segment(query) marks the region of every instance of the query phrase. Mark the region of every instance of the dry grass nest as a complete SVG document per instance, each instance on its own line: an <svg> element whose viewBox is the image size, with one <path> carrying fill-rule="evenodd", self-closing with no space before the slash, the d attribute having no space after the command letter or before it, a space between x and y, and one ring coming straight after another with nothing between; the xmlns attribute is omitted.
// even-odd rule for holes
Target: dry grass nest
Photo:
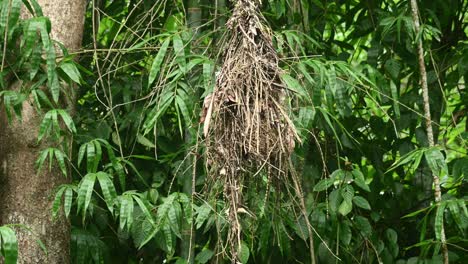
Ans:
<svg viewBox="0 0 468 264"><path fill-rule="evenodd" d="M227 24L231 37L227 43L222 69L218 75L214 92L205 101L207 111L204 123L204 131L207 142L210 163L221 167L217 174L225 174L240 171L244 172L264 163L269 163L291 153L298 138L295 128L288 116L285 104L287 92L279 77L281 70L278 65L278 57L272 45L271 33L260 18L258 10L258 1L238 0L233 15Z"/></svg>
<svg viewBox="0 0 468 264"><path fill-rule="evenodd" d="M290 155L299 139L293 124L288 116L286 104L288 93L280 78L281 69L278 64L279 59L273 46L272 35L258 9L260 4L260 0L237 0L232 16L227 24L229 37L225 44L224 61L221 70L217 76L216 85L213 93L205 99L204 133L206 138L207 156L207 162L210 180L224 184L224 196L228 205L227 215L230 225L227 241L230 246L231 256L234 262L241 239L241 228L238 212L242 206L242 187L247 183L246 179L251 180L262 170L268 174L269 179L273 178L283 182L288 180L287 166Z"/></svg>

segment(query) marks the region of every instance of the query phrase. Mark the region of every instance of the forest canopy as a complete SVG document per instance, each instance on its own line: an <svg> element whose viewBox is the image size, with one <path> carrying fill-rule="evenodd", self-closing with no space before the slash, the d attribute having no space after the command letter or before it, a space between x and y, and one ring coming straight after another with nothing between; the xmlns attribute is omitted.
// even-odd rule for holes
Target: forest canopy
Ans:
<svg viewBox="0 0 468 264"><path fill-rule="evenodd" d="M0 263L126 263L399 263L464 263L468 257L468 140L468 0L368 0L364 1L286 0L63 0L0 0Z"/></svg>

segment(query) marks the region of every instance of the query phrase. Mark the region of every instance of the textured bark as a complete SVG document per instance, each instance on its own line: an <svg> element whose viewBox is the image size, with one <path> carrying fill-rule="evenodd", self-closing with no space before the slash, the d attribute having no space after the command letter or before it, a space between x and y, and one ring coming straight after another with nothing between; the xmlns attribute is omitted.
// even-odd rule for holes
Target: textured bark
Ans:
<svg viewBox="0 0 468 264"><path fill-rule="evenodd" d="M46 147L47 142L37 146L37 138L39 125L42 119L37 113L32 105L31 98L23 104L22 114L23 121L14 120L9 126L4 111L0 111L0 224L19 224L27 227L31 231L27 231L23 228L18 228L19 258L18 263L30 264L35 263L70 263L69 255L70 228L69 223L63 215L53 220L51 211L54 189L68 180L54 169L50 172L45 168L38 176L34 165L40 150ZM37 0L43 10L44 15L50 18L52 26L51 37L65 45L70 51L80 47L83 31L84 15L86 0ZM43 251L37 242L39 240L44 244L47 250L47 254ZM22 9L22 17L28 17L26 9ZM9 89L17 89L19 82L15 86Z"/></svg>
<svg viewBox="0 0 468 264"><path fill-rule="evenodd" d="M45 16L48 16L52 25L51 37L60 42L69 50L75 50L81 48L81 44L83 35L83 28L85 16L85 12L86 0L63 0L59 1L53 0L37 0L43 10Z"/></svg>
<svg viewBox="0 0 468 264"><path fill-rule="evenodd" d="M421 37L417 43L417 47L418 59L420 71L420 79L421 83L423 100L425 121L426 121L426 129L429 147L433 147L435 145L434 140L434 135L432 126L432 122L430 108L429 92L428 91L427 76L424 57L424 50L423 45ZM419 12L417 2L416 0L411 0L412 16L416 35L419 37L420 33ZM445 264L449 263L448 251L444 226L443 221L442 223L441 232L440 236L442 245L442 252ZM434 191L435 201L438 207L440 203L442 195L441 194L439 175L433 174Z"/></svg>

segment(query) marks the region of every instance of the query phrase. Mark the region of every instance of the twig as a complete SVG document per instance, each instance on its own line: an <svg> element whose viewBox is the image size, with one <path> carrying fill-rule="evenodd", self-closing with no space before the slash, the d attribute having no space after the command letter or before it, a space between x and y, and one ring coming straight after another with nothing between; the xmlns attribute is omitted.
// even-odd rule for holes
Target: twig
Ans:
<svg viewBox="0 0 468 264"><path fill-rule="evenodd" d="M422 34L420 37L420 30L419 15L418 6L416 0L411 0L412 18L413 18L415 33L418 38L419 35L419 39L417 39L417 47L418 57L420 72L420 78L422 90L424 109L424 113L426 124L426 128L429 147L434 147L434 138L432 126L430 108L430 104L427 80L427 75L425 66L424 55L424 50L422 40ZM449 264L448 250L446 240L445 230L443 220L442 222L441 231L440 238L441 236L442 249L444 264ZM440 207L441 197L441 193L439 176L432 173L433 177L433 181L435 188L434 193L436 205Z"/></svg>

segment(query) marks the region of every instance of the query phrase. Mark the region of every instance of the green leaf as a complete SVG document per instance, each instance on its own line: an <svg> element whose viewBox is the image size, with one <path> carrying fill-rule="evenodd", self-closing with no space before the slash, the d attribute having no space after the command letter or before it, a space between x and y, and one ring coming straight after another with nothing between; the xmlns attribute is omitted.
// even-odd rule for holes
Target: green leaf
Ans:
<svg viewBox="0 0 468 264"><path fill-rule="evenodd" d="M159 207L157 213L157 218L159 222L162 222L167 216L169 210L172 206L177 195L177 193L173 193L175 194L172 194L166 198L165 198L163 202Z"/></svg>
<svg viewBox="0 0 468 264"><path fill-rule="evenodd" d="M60 206L62 199L63 194L66 188L65 186L64 186L60 188L55 195L54 202L53 200L52 213L54 218L56 218L58 214L60 207Z"/></svg>
<svg viewBox="0 0 468 264"><path fill-rule="evenodd" d="M179 110L182 114L182 116L184 119L186 126L190 125L191 116L190 116L188 108L186 103L182 97L180 96L176 96L175 98L175 102Z"/></svg>
<svg viewBox="0 0 468 264"><path fill-rule="evenodd" d="M79 149L78 156L78 161L77 163L78 167L79 167L84 157L85 152L87 148L87 143L82 145L81 145Z"/></svg>
<svg viewBox="0 0 468 264"><path fill-rule="evenodd" d="M184 46L183 42L180 35L179 34L175 34L173 37L173 45L177 63L179 64L179 66L184 73L186 72L187 66L185 53Z"/></svg>
<svg viewBox="0 0 468 264"><path fill-rule="evenodd" d="M54 149L53 148L49 148L48 150L49 164L49 171L53 170L52 169L52 165L54 153Z"/></svg>
<svg viewBox="0 0 468 264"><path fill-rule="evenodd" d="M56 112L55 110L51 110L46 113L40 125L39 130L38 137L38 141L39 143L46 134L50 127L52 127L53 119L53 115L55 114L56 116Z"/></svg>
<svg viewBox="0 0 468 264"><path fill-rule="evenodd" d="M134 172L135 174L139 179L146 187L150 187L150 186L147 182L145 178L142 176L140 172L131 161L127 160L122 160L122 162L129 166Z"/></svg>
<svg viewBox="0 0 468 264"><path fill-rule="evenodd" d="M98 141L106 147L108 156L112 164L113 169L116 171L119 178L119 182L122 190L124 191L125 189L125 174L124 169L122 165L116 157L113 149L109 142L103 139L95 139ZM81 149L80 147L80 151L81 153Z"/></svg>
<svg viewBox="0 0 468 264"><path fill-rule="evenodd" d="M154 143L149 140L144 136L139 133L135 136L137 137L137 142L143 145L144 146L151 148L156 148L156 145Z"/></svg>
<svg viewBox="0 0 468 264"><path fill-rule="evenodd" d="M100 185L104 198L104 200L110 212L113 213L113 208L114 200L117 196L115 188L110 175L104 172L97 172L96 175Z"/></svg>
<svg viewBox="0 0 468 264"><path fill-rule="evenodd" d="M201 58L197 57L199 58L195 58L189 61L187 65L185 70L186 72L190 72L195 66L202 65L202 67L203 67L202 63L206 60L205 58Z"/></svg>
<svg viewBox="0 0 468 264"><path fill-rule="evenodd" d="M424 152L424 154L427 162L432 171L433 174L437 176L447 175L448 173L448 168L444 157L439 148L435 147L433 147L428 149Z"/></svg>
<svg viewBox="0 0 468 264"><path fill-rule="evenodd" d="M403 216L402 218L410 218L415 216L428 210L429 209L431 208L429 207L425 207L427 208L420 209L418 210Z"/></svg>
<svg viewBox="0 0 468 264"><path fill-rule="evenodd" d="M123 231L126 225L128 231L130 229L133 222L133 217L134 205L132 196L128 194L125 194L120 197L120 205L119 218L120 216L119 228Z"/></svg>
<svg viewBox="0 0 468 264"><path fill-rule="evenodd" d="M304 100L308 100L309 98L307 91L301 86L298 80L287 74L283 74L282 73L281 78L283 82L287 87L290 90L296 93L300 98Z"/></svg>
<svg viewBox="0 0 468 264"><path fill-rule="evenodd" d="M214 81L213 80L214 66L212 62L205 62L203 65L203 77L205 93L206 96L206 92L211 92L213 88Z"/></svg>
<svg viewBox="0 0 468 264"><path fill-rule="evenodd" d="M463 210L465 217L467 217L468 219L468 212L465 202L466 201L462 199L458 199L458 203L460 208Z"/></svg>
<svg viewBox="0 0 468 264"><path fill-rule="evenodd" d="M213 251L206 248L204 248L200 253L199 252L195 258L196 263L203 264L207 263L212 257L213 257L214 253Z"/></svg>
<svg viewBox="0 0 468 264"><path fill-rule="evenodd" d="M307 80L309 86L311 86L315 84L315 81L309 73L309 72L304 63L303 62L299 62L298 65L297 65L300 72L305 78L305 80Z"/></svg>
<svg viewBox="0 0 468 264"><path fill-rule="evenodd" d="M58 109L57 111L59 115L60 115L66 126L71 133L76 133L76 128L74 123L71 117L68 112L62 109Z"/></svg>
<svg viewBox="0 0 468 264"><path fill-rule="evenodd" d="M51 24L50 23L49 19L45 17L41 17L37 24L37 27L39 30L44 48L46 52L47 75L48 81L48 86L51 92L54 103L58 103L59 96L60 92L60 87L58 77L56 70L56 54L54 46L51 41L49 37L49 31L47 28L47 24Z"/></svg>
<svg viewBox="0 0 468 264"><path fill-rule="evenodd" d="M41 151L37 160L36 161L37 174L40 174L43 165L48 156L49 152L49 149L44 149L46 150Z"/></svg>
<svg viewBox="0 0 468 264"><path fill-rule="evenodd" d="M350 244L352 237L352 232L350 227L349 222L343 222L341 223L340 224L340 239L342 243L346 246L347 246Z"/></svg>
<svg viewBox="0 0 468 264"><path fill-rule="evenodd" d="M96 162L96 152L95 145L93 141L90 142L86 144L87 163L87 171L88 173L92 173L96 172L97 168L98 167L94 165L98 162Z"/></svg>
<svg viewBox="0 0 468 264"><path fill-rule="evenodd" d="M174 234L180 238L182 238L182 236L180 230L181 215L182 213L181 207L179 203L175 202L168 212L168 219L171 229L174 233Z"/></svg>
<svg viewBox="0 0 468 264"><path fill-rule="evenodd" d="M69 186L68 187L65 191L64 202L64 206L65 216L68 218L70 214L72 205L73 195L73 188Z"/></svg>
<svg viewBox="0 0 468 264"><path fill-rule="evenodd" d="M58 78L57 72L55 69L55 50L53 46L51 45L49 49L47 51L47 85L49 88L52 95L52 98L56 104L57 103L60 95L60 86Z"/></svg>
<svg viewBox="0 0 468 264"><path fill-rule="evenodd" d="M337 79L336 70L333 64L328 64L329 69L325 71L326 78L325 80L327 85L325 86L325 90L327 102L329 107L333 107L334 103L333 99L337 89L338 84L337 83ZM338 100L340 98L337 98L337 102Z"/></svg>
<svg viewBox="0 0 468 264"><path fill-rule="evenodd" d="M37 57L37 54L41 55L42 51L42 45L35 45L37 38L37 27L35 22L36 18L32 18L34 19L26 20L23 26L23 37L22 41L21 48L23 52L24 59L26 59L32 55L30 59L31 62L36 65L42 61L41 56ZM34 75L30 76L31 81Z"/></svg>
<svg viewBox="0 0 468 264"><path fill-rule="evenodd" d="M161 65L163 61L169 45L170 44L170 40L168 37L163 43L156 56L152 64L148 79L148 88L153 83L157 76L160 70Z"/></svg>
<svg viewBox="0 0 468 264"><path fill-rule="evenodd" d="M192 210L194 210L195 205L192 204L192 202L191 198L189 198L187 194L183 193L179 193L179 198L178 200L182 207L184 216L182 220L183 221L185 220L187 223L191 225L194 220L192 216Z"/></svg>
<svg viewBox="0 0 468 264"><path fill-rule="evenodd" d="M399 74L401 70L401 64L397 61L393 59L390 59L386 61L384 65L385 70L389 73L392 79L397 80L399 76Z"/></svg>
<svg viewBox="0 0 468 264"><path fill-rule="evenodd" d="M29 74L29 78L31 81L36 77L38 72L39 72L42 61L42 56L41 58L43 46L40 43L33 47L29 61L30 61L29 65L30 69ZM41 84L46 81L46 76L42 76L40 82ZM36 39L35 34L35 32L33 32L34 36L33 41Z"/></svg>
<svg viewBox="0 0 468 264"><path fill-rule="evenodd" d="M180 258L179 257L175 263L176 264L188 264L186 259Z"/></svg>
<svg viewBox="0 0 468 264"><path fill-rule="evenodd" d="M37 17L41 17L44 16L43 13L42 9L37 1L38 0L34 0L26 1L28 0L23 0L23 3L28 7L30 2L31 4L34 9L33 11L29 6L28 10L32 13L34 13Z"/></svg>
<svg viewBox="0 0 468 264"><path fill-rule="evenodd" d="M77 207L78 212L82 211L83 215L83 222L86 216L87 209L91 200L92 195L96 178L96 174L94 173L88 173L81 181L78 188Z"/></svg>
<svg viewBox="0 0 468 264"><path fill-rule="evenodd" d="M108 261L105 257L108 250L108 246L100 238L94 231L81 229L74 226L71 233L71 241L72 249L73 263L107 263Z"/></svg>
<svg viewBox="0 0 468 264"><path fill-rule="evenodd" d="M39 109L42 109L42 105L43 103L47 105L46 106L50 108L54 108L54 107L49 99L43 91L39 89L32 89L32 91L31 92ZM41 80L37 82L41 84L44 82Z"/></svg>
<svg viewBox="0 0 468 264"><path fill-rule="evenodd" d="M354 183L359 187L364 190L368 192L370 192L370 189L368 185L365 181L365 180L364 176L360 170L354 169L352 172L353 177L354 175Z"/></svg>
<svg viewBox="0 0 468 264"><path fill-rule="evenodd" d="M46 159L49 157L49 171L51 171L52 167L53 158L55 157L56 160L62 173L66 176L67 174L65 160L65 155L61 150L54 148L49 148L42 150L39 155L39 158L37 159L35 164L37 169L37 173L39 174Z"/></svg>
<svg viewBox="0 0 468 264"><path fill-rule="evenodd" d="M392 80L390 83L391 94L392 96L393 106L395 113L396 117L399 118L400 116L400 110L399 105L400 107L399 95L398 90L394 82Z"/></svg>
<svg viewBox="0 0 468 264"><path fill-rule="evenodd" d="M200 229L203 224L208 218L210 214L211 210L211 208L208 203L204 203L199 207L198 207L196 211L197 213L197 217L195 221L197 230L198 229Z"/></svg>
<svg viewBox="0 0 468 264"><path fill-rule="evenodd" d="M388 228L385 233L386 235L387 240L391 243L397 245L398 236L397 233L394 229Z"/></svg>
<svg viewBox="0 0 468 264"><path fill-rule="evenodd" d="M352 202L351 202L344 200L340 205L338 209L338 211L341 215L345 216L351 212L352 210Z"/></svg>
<svg viewBox="0 0 468 264"><path fill-rule="evenodd" d="M371 235L372 233L372 228L368 219L362 216L356 216L354 220L356 227L363 235L365 237L367 237Z"/></svg>
<svg viewBox="0 0 468 264"><path fill-rule="evenodd" d="M329 195L329 202L330 210L335 213L338 211L339 207L343 200L343 198L341 195L341 190L339 189L334 189Z"/></svg>
<svg viewBox="0 0 468 264"><path fill-rule="evenodd" d="M347 90L347 86L345 82L341 79L337 79L335 83L336 91L336 95L337 103L339 107L338 110L341 116L349 116L351 112L348 106L349 99Z"/></svg>
<svg viewBox="0 0 468 264"><path fill-rule="evenodd" d="M23 103L27 98L24 94L14 91L7 90L5 91L0 90L0 100L3 95L3 103L5 107L8 122L11 123L12 119L12 114L11 109L12 107L16 116L20 121L22 120L21 111ZM3 75L1 74L0 74L1 77Z"/></svg>
<svg viewBox="0 0 468 264"><path fill-rule="evenodd" d="M152 232L147 235L146 237L138 247L140 249L150 241L152 240L150 239L153 239L160 230L159 226L155 226L152 231Z"/></svg>
<svg viewBox="0 0 468 264"><path fill-rule="evenodd" d="M72 62L68 61L60 64L60 68L64 71L71 80L78 84L80 84L81 76L79 71L75 64Z"/></svg>
<svg viewBox="0 0 468 264"><path fill-rule="evenodd" d="M95 149L95 155L93 163L93 172L96 172L97 170L102 157L102 149L99 141L95 140L93 142Z"/></svg>
<svg viewBox="0 0 468 264"><path fill-rule="evenodd" d="M242 264L246 264L248 262L250 255L250 251L248 245L243 241L241 241L239 256L239 259Z"/></svg>
<svg viewBox="0 0 468 264"><path fill-rule="evenodd" d="M303 216L302 216L297 219L295 224L294 225L294 230L296 233L302 240L307 241L308 237L309 237L308 233L307 224Z"/></svg>
<svg viewBox="0 0 468 264"><path fill-rule="evenodd" d="M350 203L352 203L352 202L354 195L354 189L351 185L347 184L341 190L341 194L344 200Z"/></svg>
<svg viewBox="0 0 468 264"><path fill-rule="evenodd" d="M427 149L422 148L418 148L406 154L399 159L395 161L392 165L387 171L386 173L395 169L400 166L404 165L413 161L412 168L416 169L418 167L425 150Z"/></svg>
<svg viewBox="0 0 468 264"><path fill-rule="evenodd" d="M10 40L13 33L14 27L17 23L19 19L21 7L21 0L12 0L10 1L3 1L0 5L0 12L1 10L0 17L0 35L2 38L2 42L4 37L6 35L7 35ZM7 34L5 34L5 30L6 32Z"/></svg>
<svg viewBox="0 0 468 264"><path fill-rule="evenodd" d="M163 233L166 246L167 252L172 253L174 249L174 245L172 235L171 229L169 224L167 223L163 225L161 229Z"/></svg>
<svg viewBox="0 0 468 264"><path fill-rule="evenodd" d="M135 195L134 194L133 198L137 203L138 204L140 209L143 213L145 216L147 221L149 222L154 226L156 225L155 220L154 222L153 216L150 211L150 207L149 209L147 203L143 202L143 201L139 196Z"/></svg>
<svg viewBox="0 0 468 264"><path fill-rule="evenodd" d="M460 209L456 200L450 200L452 201L447 201L447 205L450 211L452 217L460 230L463 231L465 227L462 221Z"/></svg>
<svg viewBox="0 0 468 264"><path fill-rule="evenodd" d="M63 197L64 203L64 207L65 215L68 219L69 214L70 214L73 195L73 187L69 185L62 185L59 189L55 195L55 196L52 208L53 217L56 218L58 215L60 208L61 203Z"/></svg>
<svg viewBox="0 0 468 264"><path fill-rule="evenodd" d="M57 161L59 165L59 169L60 168L63 175L67 176L67 173L65 161L65 155L62 151L58 149L54 149L54 153Z"/></svg>
<svg viewBox="0 0 468 264"><path fill-rule="evenodd" d="M165 89L160 97L160 98L158 102L150 112L147 116L143 127L145 131L144 135L153 130L156 123L159 119L160 117L172 103L174 99L174 93L169 89Z"/></svg>
<svg viewBox="0 0 468 264"><path fill-rule="evenodd" d="M329 188L329 187L333 185L334 181L334 179L328 178L324 179L323 179L316 184L313 189L316 192L324 191L325 190Z"/></svg>
<svg viewBox="0 0 468 264"><path fill-rule="evenodd" d="M355 205L359 207L367 210L371 210L371 209L370 205L366 199L360 196L356 196L352 198Z"/></svg>
<svg viewBox="0 0 468 264"><path fill-rule="evenodd" d="M398 240L398 236L396 231L390 228L388 228L385 232L386 237L389 242L388 247L388 249L391 253L394 258L395 258L398 256L399 250Z"/></svg>
<svg viewBox="0 0 468 264"><path fill-rule="evenodd" d="M436 216L435 217L434 228L436 239L440 241L441 237L442 230L444 218L444 212L446 205L446 204L444 201L437 206Z"/></svg>
<svg viewBox="0 0 468 264"><path fill-rule="evenodd" d="M0 226L0 248L4 258L5 262L5 264L14 264L17 262L18 254L18 244L17 239L15 233L10 227L6 226Z"/></svg>

